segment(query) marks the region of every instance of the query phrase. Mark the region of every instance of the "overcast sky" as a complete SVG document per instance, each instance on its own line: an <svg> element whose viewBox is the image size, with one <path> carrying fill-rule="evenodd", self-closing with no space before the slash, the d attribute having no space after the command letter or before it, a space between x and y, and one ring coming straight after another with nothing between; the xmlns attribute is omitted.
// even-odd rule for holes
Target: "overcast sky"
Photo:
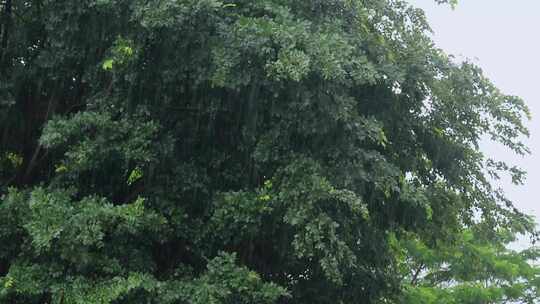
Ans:
<svg viewBox="0 0 540 304"><path fill-rule="evenodd" d="M507 182L502 185L508 195L522 211L535 216L539 224L540 221L540 145L540 0L461 0L454 11L445 5L437 5L434 0L407 0L413 5L424 9L434 32L434 39L437 45L448 53L463 58L470 58L483 69L486 75L505 93L523 97L531 110L533 118L528 124L532 135L527 141L533 155L523 158L514 156L493 145L485 145L483 148L486 153L524 167L529 172L525 186L516 187Z"/></svg>

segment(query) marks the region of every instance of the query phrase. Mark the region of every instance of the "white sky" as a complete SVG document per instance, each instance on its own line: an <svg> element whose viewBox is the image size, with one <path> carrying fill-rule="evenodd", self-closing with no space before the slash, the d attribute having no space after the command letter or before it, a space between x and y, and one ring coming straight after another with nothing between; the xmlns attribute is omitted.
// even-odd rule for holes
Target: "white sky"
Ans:
<svg viewBox="0 0 540 304"><path fill-rule="evenodd" d="M483 150L494 157L520 165L529 172L524 186L514 186L507 181L502 184L509 198L513 200L519 209L536 217L538 223L540 223L540 205L537 201L540 197L540 78L538 74L540 70L540 0L461 0L454 11L446 5L437 5L434 0L407 0L413 5L424 9L434 33L434 39L437 45L448 53L463 58L470 58L483 69L486 75L505 93L523 97L531 110L533 118L528 124L532 136L526 141L532 151L532 155L523 158L515 156L494 145L484 145Z"/></svg>

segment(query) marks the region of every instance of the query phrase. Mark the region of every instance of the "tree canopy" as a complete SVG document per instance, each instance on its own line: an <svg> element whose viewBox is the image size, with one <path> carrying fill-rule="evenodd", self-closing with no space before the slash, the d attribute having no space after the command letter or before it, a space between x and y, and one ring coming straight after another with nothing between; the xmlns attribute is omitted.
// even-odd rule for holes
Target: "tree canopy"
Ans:
<svg viewBox="0 0 540 304"><path fill-rule="evenodd" d="M526 256L504 251L505 241L495 242L500 233L534 233L533 220L519 211L491 181L506 173L519 185L525 172L485 155L479 148L480 140L489 139L522 156L530 152L520 139L529 134L524 124L530 113L522 99L501 93L472 62L457 62L434 45L423 11L399 0L55 0L19 1L3 0L0 28L0 303L202 303L400 303L417 294L453 293L434 283L457 279L454 290L477 279L460 275L456 244L490 257L496 267L497 278L511 276L531 281L539 275ZM413 283L405 273L417 263L427 264ZM450 264L451 276L434 279ZM486 274L479 269L473 276Z"/></svg>
<svg viewBox="0 0 540 304"><path fill-rule="evenodd" d="M509 231L499 231L490 238L486 238L486 234L479 226L472 229L466 229L451 242L440 243L435 246L429 246L412 235L408 238L402 238L396 248L398 252L398 258L401 263L402 276L404 284L404 303L418 304L423 303L461 304L492 303L537 303L540 296L540 267L534 262L538 260L540 253L536 247L520 251L511 250L507 248L511 241L515 241L515 235Z"/></svg>

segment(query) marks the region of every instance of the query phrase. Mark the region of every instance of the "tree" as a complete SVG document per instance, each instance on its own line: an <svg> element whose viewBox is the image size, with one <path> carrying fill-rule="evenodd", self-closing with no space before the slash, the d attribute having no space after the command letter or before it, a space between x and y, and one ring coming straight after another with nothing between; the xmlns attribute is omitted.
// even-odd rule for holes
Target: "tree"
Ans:
<svg viewBox="0 0 540 304"><path fill-rule="evenodd" d="M519 183L523 171L488 158L478 148L479 139L488 137L521 155L529 152L518 138L529 133L521 122L529 116L527 106L517 97L502 94L473 63L456 63L432 44L423 12L397 0L238 0L232 1L210 0L70 0L8 1L2 2L0 81L0 302L9 303L318 303L389 302L400 298L401 285L391 238L399 230L414 233L429 231L432 239L444 239L480 218L491 229L534 230L529 221L488 181L505 170Z"/></svg>
<svg viewBox="0 0 540 304"><path fill-rule="evenodd" d="M440 243L435 247L431 248L413 236L401 242L399 247L402 259L402 267L406 286L404 296L403 303L501 303L536 303L540 293L540 269L537 263L540 256L538 249L534 247L521 251L515 251L507 248L511 242L515 240L515 235L508 231L501 231L489 238L479 226L475 229L467 229L452 242Z"/></svg>

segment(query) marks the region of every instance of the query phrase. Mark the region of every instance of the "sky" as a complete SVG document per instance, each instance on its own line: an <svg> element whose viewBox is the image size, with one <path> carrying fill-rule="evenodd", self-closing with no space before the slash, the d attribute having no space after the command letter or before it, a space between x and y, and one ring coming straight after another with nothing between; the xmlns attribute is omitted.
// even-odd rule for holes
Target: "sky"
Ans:
<svg viewBox="0 0 540 304"><path fill-rule="evenodd" d="M453 11L448 5L437 5L434 0L408 0L411 4L424 10L434 33L433 38L438 47L460 58L467 58L479 65L496 86L505 93L519 96L525 100L532 113L532 120L527 123L531 134L530 138L525 141L531 149L532 154L523 158L515 156L498 146L484 143L481 148L487 154L520 166L528 171L527 179L524 186L514 186L508 181L502 182L502 186L509 197L521 211L536 217L536 221L540 224L540 77L540 0L460 0L458 5Z"/></svg>

